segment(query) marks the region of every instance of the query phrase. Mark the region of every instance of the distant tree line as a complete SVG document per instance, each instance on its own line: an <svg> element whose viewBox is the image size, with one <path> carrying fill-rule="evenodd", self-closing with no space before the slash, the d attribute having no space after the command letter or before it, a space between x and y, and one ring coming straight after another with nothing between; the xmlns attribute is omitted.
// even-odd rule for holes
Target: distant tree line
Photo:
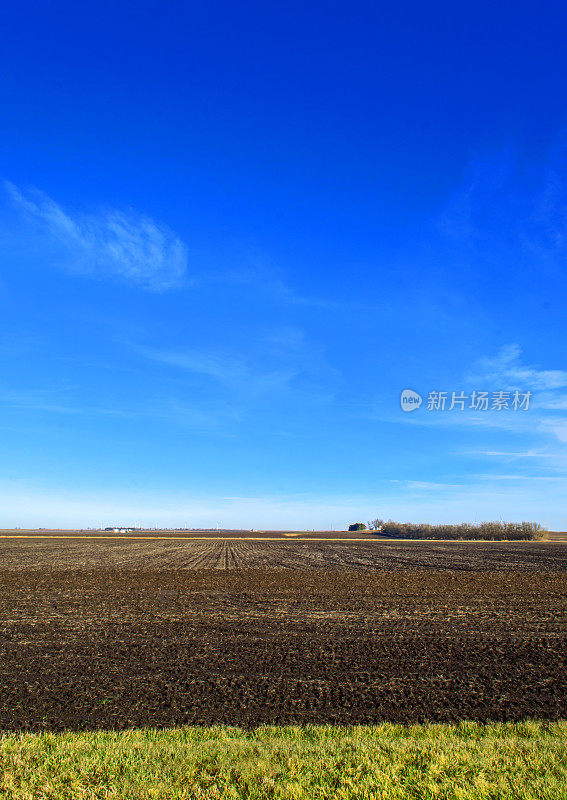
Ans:
<svg viewBox="0 0 567 800"><path fill-rule="evenodd" d="M527 541L541 539L546 531L542 526L534 522L527 522L515 523L500 521L491 522L451 524L445 524L433 525L425 523L401 523L388 520L376 519L368 522L368 528L373 532L380 535L393 538L416 539L446 539L471 540L475 539L488 540L523 540Z"/></svg>

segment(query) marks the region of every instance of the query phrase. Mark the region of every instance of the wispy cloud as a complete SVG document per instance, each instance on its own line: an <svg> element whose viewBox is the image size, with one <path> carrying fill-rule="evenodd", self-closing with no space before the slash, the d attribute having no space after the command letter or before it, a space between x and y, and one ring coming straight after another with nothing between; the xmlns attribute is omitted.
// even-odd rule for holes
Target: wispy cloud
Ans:
<svg viewBox="0 0 567 800"><path fill-rule="evenodd" d="M561 441L567 443L567 418L563 417L554 417L550 418L547 418L541 421L542 429L549 434L552 435Z"/></svg>
<svg viewBox="0 0 567 800"><path fill-rule="evenodd" d="M237 248L229 257L230 261L236 258L238 264L231 268L207 273L206 280L247 287L271 300L283 306L302 306L328 312L382 312L385 304L377 301L348 299L344 297L336 298L314 295L305 295L300 293L291 284L288 276L282 268L274 264L271 259L256 248L247 247L243 251Z"/></svg>
<svg viewBox="0 0 567 800"><path fill-rule="evenodd" d="M52 389L10 391L0 390L0 408L5 416L7 410L13 409L33 412L35 417L40 414L49 414L80 417L118 418L124 422L146 420L199 434L231 437L235 435L228 429L241 419L240 409L233 403L223 402L193 403L180 401L173 397L163 397L158 395L120 398L112 397L106 398L106 403L86 404L74 390Z"/></svg>
<svg viewBox="0 0 567 800"><path fill-rule="evenodd" d="M531 295L540 295L546 292L546 282L541 279L560 275L564 272L567 255L567 130L557 139L546 155L545 163L539 174L532 172L532 178L528 183L521 167L521 154L508 147L496 152L477 157L470 163L463 182L454 193L443 212L436 218L436 227L451 247L452 261L457 258L461 265L472 267L479 257L492 265L492 275L504 274L530 290ZM552 305L553 295L545 299ZM531 280L537 275L537 284Z"/></svg>
<svg viewBox="0 0 567 800"><path fill-rule="evenodd" d="M507 474L498 474L490 473L488 474L480 474L476 476L479 480L494 481L543 481L555 484L564 484L564 476L558 476L538 475L534 474L529 475Z"/></svg>
<svg viewBox="0 0 567 800"><path fill-rule="evenodd" d="M502 347L496 356L479 360L469 378L469 382L498 384L498 388L503 390L528 389L532 391L543 390L553 390L567 386L567 371L561 370L546 370L526 365L521 362L521 347L515 343Z"/></svg>
<svg viewBox="0 0 567 800"><path fill-rule="evenodd" d="M259 394L288 385L298 373L293 367L275 369L264 369L236 356L212 352L187 349L181 350L171 350L147 347L136 347L136 352L149 360L185 371L208 377L232 389L249 394Z"/></svg>
<svg viewBox="0 0 567 800"><path fill-rule="evenodd" d="M453 240L465 243L469 249L484 245L492 239L492 231L488 225L484 211L487 206L494 208L495 204L503 205L510 200L505 187L512 177L512 160L510 150L506 147L502 151L475 158L469 165L462 183L453 194L444 210L436 220L438 227L444 235Z"/></svg>
<svg viewBox="0 0 567 800"><path fill-rule="evenodd" d="M188 260L186 244L166 226L132 210L124 211L110 209L94 214L79 214L65 210L47 195L37 190L25 193L13 184L6 181L5 188L12 203L36 235L42 237L49 246L49 251L59 266L73 272L100 278L112 278L155 291L163 291L180 286L184 281Z"/></svg>
<svg viewBox="0 0 567 800"><path fill-rule="evenodd" d="M567 458L567 454L553 453L546 451L539 451L532 449L524 451L487 450L475 450L467 451L469 455L486 456L512 460L528 458L542 458L544 459L556 457L565 459Z"/></svg>
<svg viewBox="0 0 567 800"><path fill-rule="evenodd" d="M251 399L275 393L282 397L284 391L290 390L304 399L329 399L332 394L331 385L336 379L337 373L327 362L324 353L318 343L308 340L300 328L282 326L272 330L260 329L245 337L245 341L238 346L222 345L205 348L144 345L125 341L126 345L138 355L159 365L172 368L178 372L203 378L224 391L229 391L231 398Z"/></svg>
<svg viewBox="0 0 567 800"><path fill-rule="evenodd" d="M549 273L563 272L567 255L567 183L565 179L567 163L567 131L563 131L549 152L542 189L523 232L520 240L537 262L539 267Z"/></svg>

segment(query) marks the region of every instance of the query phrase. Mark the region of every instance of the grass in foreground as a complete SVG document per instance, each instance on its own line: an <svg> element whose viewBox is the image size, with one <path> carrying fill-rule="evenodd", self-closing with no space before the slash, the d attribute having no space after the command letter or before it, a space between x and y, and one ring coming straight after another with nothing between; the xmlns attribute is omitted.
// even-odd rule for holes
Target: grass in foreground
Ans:
<svg viewBox="0 0 567 800"><path fill-rule="evenodd" d="M119 732L51 734L5 734L0 737L0 798L59 800L178 798L212 799L295 798L366 798L403 799L454 798L459 800L504 799L560 800L567 797L567 723L526 722L517 724L489 724L430 725L406 727L391 724L347 727L322 726L298 727L262 727L250 732L231 727L188 727L170 730L142 729Z"/></svg>

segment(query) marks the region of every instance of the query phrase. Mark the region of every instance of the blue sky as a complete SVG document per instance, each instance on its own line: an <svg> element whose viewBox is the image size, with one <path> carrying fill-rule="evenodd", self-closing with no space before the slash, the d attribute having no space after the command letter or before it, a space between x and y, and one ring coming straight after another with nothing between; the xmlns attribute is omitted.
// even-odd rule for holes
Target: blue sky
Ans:
<svg viewBox="0 0 567 800"><path fill-rule="evenodd" d="M558 3L293 3L112 3L24 2L0 11L0 183L0 494L3 526L93 526L104 523L272 528L337 528L374 517L419 521L532 520L565 530L567 461L566 267L567 263L567 93L566 6ZM528 410L427 410L428 393L482 391L532 392ZM408 387L425 399L412 414L401 411L399 394Z"/></svg>

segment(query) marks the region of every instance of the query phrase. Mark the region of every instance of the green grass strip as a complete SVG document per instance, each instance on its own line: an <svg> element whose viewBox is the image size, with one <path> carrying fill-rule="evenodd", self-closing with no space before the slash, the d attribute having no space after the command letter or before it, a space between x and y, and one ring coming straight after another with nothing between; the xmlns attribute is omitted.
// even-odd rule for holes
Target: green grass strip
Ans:
<svg viewBox="0 0 567 800"><path fill-rule="evenodd" d="M181 798L241 800L245 798L318 799L450 800L561 800L567 797L567 722L549 723L532 721L516 724L477 724L400 726L391 724L372 726L265 726L249 732L235 727L186 727L168 730L138 729L120 732L8 734L0 735L0 797L21 800L135 800Z"/></svg>

